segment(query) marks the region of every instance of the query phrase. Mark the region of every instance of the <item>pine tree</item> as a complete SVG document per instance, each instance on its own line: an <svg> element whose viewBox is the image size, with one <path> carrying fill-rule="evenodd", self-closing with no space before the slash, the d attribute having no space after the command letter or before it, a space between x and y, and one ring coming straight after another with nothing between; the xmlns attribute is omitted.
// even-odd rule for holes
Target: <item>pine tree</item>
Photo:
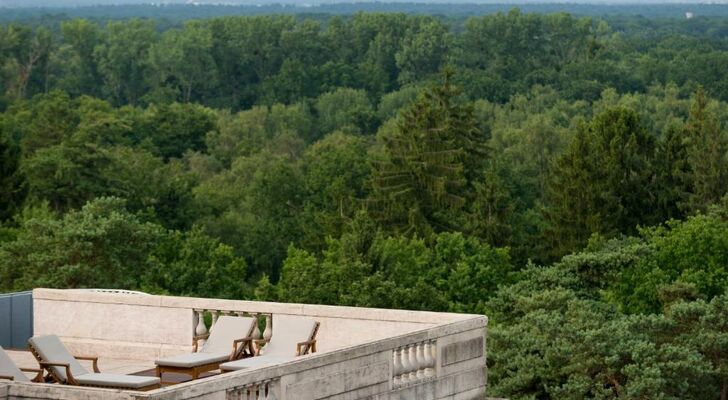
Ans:
<svg viewBox="0 0 728 400"><path fill-rule="evenodd" d="M685 129L685 135L688 142L687 148L688 160L691 171L690 179L692 190L685 205L686 211L706 211L708 206L719 201L728 189L728 134L721 131L720 124L715 114L710 108L710 103L703 89L699 87L694 96L692 105Z"/></svg>
<svg viewBox="0 0 728 400"><path fill-rule="evenodd" d="M486 148L469 104L463 104L458 97L460 92L450 84L450 72L445 72L442 85L425 90L411 106L399 116L397 128L389 137L383 137L384 159L376 163L372 182L373 192L370 202L372 215L376 217L388 227L398 232L427 238L436 232L456 229L464 205L474 191L473 186L476 178L481 172Z"/></svg>

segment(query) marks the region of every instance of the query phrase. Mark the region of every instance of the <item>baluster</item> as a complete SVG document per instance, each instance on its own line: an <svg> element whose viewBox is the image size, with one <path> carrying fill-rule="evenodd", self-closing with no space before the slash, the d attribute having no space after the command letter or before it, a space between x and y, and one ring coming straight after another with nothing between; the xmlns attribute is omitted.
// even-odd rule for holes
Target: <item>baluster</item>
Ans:
<svg viewBox="0 0 728 400"><path fill-rule="evenodd" d="M266 384L264 383L259 383L258 385L257 383L258 395L257 400L266 400L266 387L265 389Z"/></svg>
<svg viewBox="0 0 728 400"><path fill-rule="evenodd" d="M400 376L400 383L403 385L409 383L409 378L410 364L408 354L406 347L400 348L401 360L402 366Z"/></svg>
<svg viewBox="0 0 728 400"><path fill-rule="evenodd" d="M409 361L411 368L409 374L409 379L412 383L417 381L417 372L418 366L416 354L416 345L411 345L409 348Z"/></svg>
<svg viewBox="0 0 728 400"><path fill-rule="evenodd" d="M195 333L196 333L197 336L203 335L207 333L207 328L204 321L204 314L205 310L204 309L202 310L196 310L198 314L198 321ZM198 342L198 349L202 347L206 341L205 339L200 339Z"/></svg>
<svg viewBox="0 0 728 400"><path fill-rule="evenodd" d="M432 362L431 364L433 377L437 375L437 342L438 341L434 340L431 343L431 347L432 355L431 353L432 358Z"/></svg>
<svg viewBox="0 0 728 400"><path fill-rule="evenodd" d="M256 322L254 328L254 329L251 335L254 339L259 339L261 334L259 327L258 320L259 322L259 314L256 314L254 317Z"/></svg>
<svg viewBox="0 0 728 400"><path fill-rule="evenodd" d="M425 368L426 366L425 362L424 349L424 343L418 343L416 346L416 356L418 368L416 372L416 375L419 380L422 380L425 376Z"/></svg>
<svg viewBox="0 0 728 400"><path fill-rule="evenodd" d="M216 323L220 315L220 311L218 310L213 310L215 311L211 311L211 318L212 316L211 322L210 330L211 332Z"/></svg>
<svg viewBox="0 0 728 400"><path fill-rule="evenodd" d="M434 360L432 354L432 343L429 341L424 344L424 361L425 365L424 376L427 377L432 377L434 374Z"/></svg>
<svg viewBox="0 0 728 400"><path fill-rule="evenodd" d="M273 333L272 330L272 319L270 315L265 316L266 320L266 324L265 329L263 333L263 339L269 342L271 338Z"/></svg>
<svg viewBox="0 0 728 400"><path fill-rule="evenodd" d="M278 385L276 385L274 380L270 380L267 387L268 389L267 396L267 400L278 400Z"/></svg>
<svg viewBox="0 0 728 400"><path fill-rule="evenodd" d="M399 349L395 349L393 352L393 367L392 371L393 379L393 386L396 387L401 384L401 378L400 376L402 367L401 358L400 360L401 354Z"/></svg>
<svg viewBox="0 0 728 400"><path fill-rule="evenodd" d="M193 309L193 314L192 319L193 317L192 332L193 336L196 336L196 331L198 323L198 315L197 311Z"/></svg>

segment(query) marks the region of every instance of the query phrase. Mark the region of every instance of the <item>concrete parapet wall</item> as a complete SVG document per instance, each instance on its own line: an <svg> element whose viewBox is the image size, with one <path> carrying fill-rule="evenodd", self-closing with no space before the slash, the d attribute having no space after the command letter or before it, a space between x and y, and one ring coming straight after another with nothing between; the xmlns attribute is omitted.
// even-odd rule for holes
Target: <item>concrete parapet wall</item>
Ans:
<svg viewBox="0 0 728 400"><path fill-rule="evenodd" d="M193 333L193 309L222 310L269 314L280 314L312 317L321 323L318 338L319 351L329 351L463 319L470 316L458 314L328 306L162 296L103 293L74 290L34 289L33 294L34 318L34 331L36 335L53 334L59 335L72 351L104 357L149 360L190 351Z"/></svg>

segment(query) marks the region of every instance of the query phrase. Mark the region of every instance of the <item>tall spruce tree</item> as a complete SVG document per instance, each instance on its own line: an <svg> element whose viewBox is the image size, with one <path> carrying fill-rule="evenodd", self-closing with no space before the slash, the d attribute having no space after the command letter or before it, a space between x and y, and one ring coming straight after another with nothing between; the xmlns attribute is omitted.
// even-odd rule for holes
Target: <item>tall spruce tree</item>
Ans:
<svg viewBox="0 0 728 400"><path fill-rule="evenodd" d="M699 88L693 97L693 102L685 128L685 135L688 142L687 149L688 161L691 171L690 177L692 190L684 207L689 211L705 211L709 205L718 202L728 189L728 133L722 131L717 117L711 109L711 105L703 89Z"/></svg>
<svg viewBox="0 0 728 400"><path fill-rule="evenodd" d="M551 257L559 257L584 245L593 231L595 231L598 217L595 213L596 193L593 186L594 166L590 146L590 134L589 127L583 123L578 129L574 138L567 150L555 163L546 188L545 197L546 207L542 209L548 225L545 232L545 238L549 244L545 247L551 250Z"/></svg>
<svg viewBox="0 0 728 400"><path fill-rule="evenodd" d="M638 224L656 222L655 199L653 194L654 176L652 163L654 159L655 145L654 139L642 126L636 112L622 108L612 108L598 115L587 125L581 126L569 148L555 164L545 198L544 216L549 225L544 233L553 250L552 256L558 257L582 247L593 232L612 237L619 233L634 233Z"/></svg>
<svg viewBox="0 0 728 400"><path fill-rule="evenodd" d="M393 133L382 138L384 150L384 158L376 163L372 181L373 193L370 198L371 212L388 227L397 232L427 238L436 232L451 230L460 226L463 207L474 192L474 184L481 173L486 151L484 137L478 129L471 105L459 99L460 91L450 84L451 72L445 71L441 85L427 89L399 116L397 126Z"/></svg>
<svg viewBox="0 0 728 400"><path fill-rule="evenodd" d="M688 160L687 146L683 133L683 126L669 126L657 142L654 167L655 171L655 193L657 212L660 221L671 219L680 219L684 218L683 206L690 192L691 169Z"/></svg>

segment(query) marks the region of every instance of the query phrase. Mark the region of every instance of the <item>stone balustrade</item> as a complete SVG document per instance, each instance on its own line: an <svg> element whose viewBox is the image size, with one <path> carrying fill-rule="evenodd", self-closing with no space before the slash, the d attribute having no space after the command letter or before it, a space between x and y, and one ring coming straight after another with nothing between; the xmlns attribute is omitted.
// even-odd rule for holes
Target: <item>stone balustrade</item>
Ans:
<svg viewBox="0 0 728 400"><path fill-rule="evenodd" d="M429 340L400 347L392 351L393 362L392 373L392 385L396 388L412 384L418 384L436 376L437 340Z"/></svg>
<svg viewBox="0 0 728 400"><path fill-rule="evenodd" d="M262 334L262 339L269 340L272 336L272 314L268 313L261 313L242 311L223 310L215 309L193 309L192 318L193 316L193 336L201 336L211 332L220 315L224 315L246 317L253 317L260 321L265 318L265 328ZM256 325L251 335L255 339L261 338L260 326ZM198 341L198 349L201 348L205 341L203 338ZM210 325L208 328L205 316L209 316Z"/></svg>
<svg viewBox="0 0 728 400"><path fill-rule="evenodd" d="M226 400L278 400L280 397L280 379L272 379L244 385L244 386L232 388L226 391Z"/></svg>

